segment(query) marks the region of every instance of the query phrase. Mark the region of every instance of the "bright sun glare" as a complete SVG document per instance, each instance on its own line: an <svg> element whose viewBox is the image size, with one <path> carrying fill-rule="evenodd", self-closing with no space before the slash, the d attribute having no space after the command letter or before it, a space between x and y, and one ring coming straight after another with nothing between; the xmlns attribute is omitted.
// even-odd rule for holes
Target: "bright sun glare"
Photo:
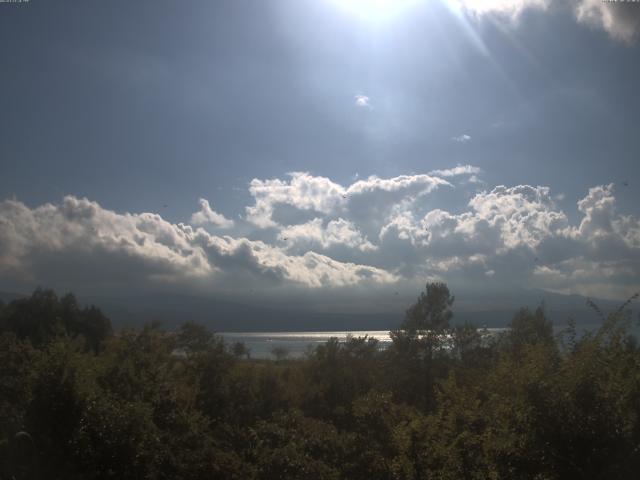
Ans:
<svg viewBox="0 0 640 480"><path fill-rule="evenodd" d="M369 20L379 21L387 19L405 11L410 7L422 1L423 0L331 0L336 4L361 18Z"/></svg>

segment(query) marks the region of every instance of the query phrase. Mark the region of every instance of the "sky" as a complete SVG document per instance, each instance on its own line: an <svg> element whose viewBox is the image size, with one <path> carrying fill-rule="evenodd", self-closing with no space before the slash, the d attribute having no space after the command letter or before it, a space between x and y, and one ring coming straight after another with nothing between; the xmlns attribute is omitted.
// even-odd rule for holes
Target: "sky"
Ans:
<svg viewBox="0 0 640 480"><path fill-rule="evenodd" d="M0 291L28 292L38 285L82 293L167 292L280 305L304 305L325 311L371 311L395 309L414 299L427 281L446 281L452 290L485 300L531 289L621 300L640 290L640 42L640 3L606 3L596 0L219 0L55 1L31 0L0 6Z"/></svg>

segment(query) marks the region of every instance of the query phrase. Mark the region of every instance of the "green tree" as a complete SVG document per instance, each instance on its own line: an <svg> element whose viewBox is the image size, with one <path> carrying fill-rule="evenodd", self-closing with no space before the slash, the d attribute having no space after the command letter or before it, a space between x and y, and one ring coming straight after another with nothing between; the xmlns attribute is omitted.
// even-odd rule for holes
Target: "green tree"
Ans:
<svg viewBox="0 0 640 480"><path fill-rule="evenodd" d="M449 345L450 321L453 316L451 309L454 301L445 283L427 283L425 291L421 293L416 303L407 310L399 330L390 332L392 343L387 352L387 370L386 375L397 400L401 400L428 410L434 409L435 404L435 386L438 378L443 378L446 374L449 362L446 358Z"/></svg>
<svg viewBox="0 0 640 480"><path fill-rule="evenodd" d="M86 349L97 352L103 347L104 341L112 335L112 328L110 320L95 306L81 308L73 294L67 294L59 299L54 291L37 288L29 298L15 300L3 308L0 314L0 331L12 331L21 339L29 339L34 346L41 346L62 335L68 335L73 338L80 337L84 342Z"/></svg>
<svg viewBox="0 0 640 480"><path fill-rule="evenodd" d="M289 351L286 347L281 346L277 346L271 349L271 353L277 361L281 361L287 358L290 352Z"/></svg>
<svg viewBox="0 0 640 480"><path fill-rule="evenodd" d="M194 354L206 352L217 340L214 334L208 330L205 326L190 321L182 324L179 328L176 334L175 347L180 350L188 356Z"/></svg>
<svg viewBox="0 0 640 480"><path fill-rule="evenodd" d="M427 283L425 291L421 293L416 303L409 308L406 312L405 319L400 328L412 334L419 332L430 331L437 333L441 333L448 329L450 321L453 316L451 309L454 302L454 297L450 295L449 289L445 283Z"/></svg>
<svg viewBox="0 0 640 480"><path fill-rule="evenodd" d="M231 350L234 356L238 358L246 357L247 359L250 358L250 349L246 347L246 345L242 342L238 341L233 344Z"/></svg>

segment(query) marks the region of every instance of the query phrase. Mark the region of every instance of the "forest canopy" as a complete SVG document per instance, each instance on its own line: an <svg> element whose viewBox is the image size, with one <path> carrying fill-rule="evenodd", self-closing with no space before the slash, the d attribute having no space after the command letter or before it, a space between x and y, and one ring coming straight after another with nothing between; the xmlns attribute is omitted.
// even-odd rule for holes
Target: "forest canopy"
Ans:
<svg viewBox="0 0 640 480"><path fill-rule="evenodd" d="M640 470L640 349L631 333L630 301L608 316L596 310L603 322L597 330L579 335L571 322L557 335L542 305L534 311L524 308L516 312L507 331L491 338L472 325L451 326L453 298L445 284L428 284L384 350L374 338L332 339L310 351L303 359L250 360L243 344L229 345L201 324L185 323L175 331L166 331L157 323L114 332L108 318L96 307L81 307L73 295L57 296L53 291L37 289L31 297L0 305L0 478L97 479L463 479L633 479Z"/></svg>

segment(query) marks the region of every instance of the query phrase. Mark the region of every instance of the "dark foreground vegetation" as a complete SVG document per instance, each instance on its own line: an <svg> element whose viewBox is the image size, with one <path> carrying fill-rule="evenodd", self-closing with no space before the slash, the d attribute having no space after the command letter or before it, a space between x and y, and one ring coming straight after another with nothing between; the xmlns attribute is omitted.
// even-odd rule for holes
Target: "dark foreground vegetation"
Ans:
<svg viewBox="0 0 640 480"><path fill-rule="evenodd" d="M538 479L640 479L640 349L629 334L630 314L624 307L605 317L599 330L578 337L571 323L563 335L555 337L543 309L517 311L509 331L487 342L473 326L450 327L452 298L444 284L429 284L417 303L408 310L402 329L394 332L392 345L382 352L373 339L353 338L344 343L329 341L301 360L247 361L241 346L229 347L201 326L186 323L177 332L167 332L154 324L113 334L108 319L96 308L81 309L71 294L58 299L53 292L37 290L31 298L0 306L0 478L87 479Z"/></svg>

